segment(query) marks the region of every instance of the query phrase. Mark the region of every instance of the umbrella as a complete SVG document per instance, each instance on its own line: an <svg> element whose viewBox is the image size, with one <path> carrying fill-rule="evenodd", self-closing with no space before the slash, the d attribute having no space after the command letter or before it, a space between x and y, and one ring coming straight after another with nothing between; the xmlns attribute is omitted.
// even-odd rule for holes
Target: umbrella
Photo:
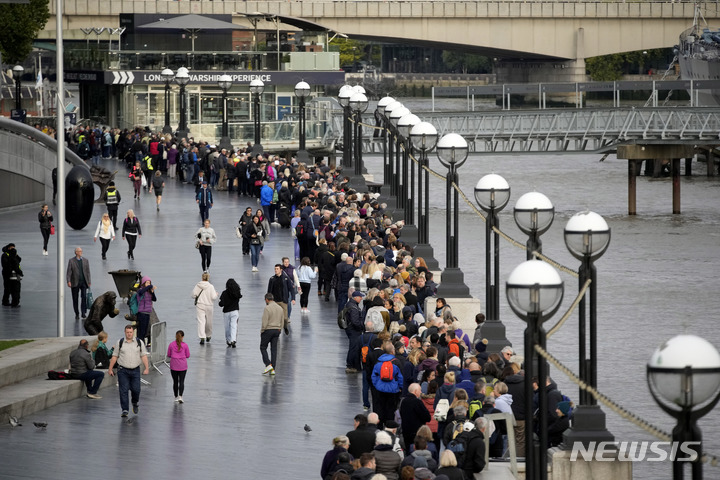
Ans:
<svg viewBox="0 0 720 480"><path fill-rule="evenodd" d="M184 30L191 34L192 45L191 50L194 51L194 42L196 37L196 33L202 30L247 30L247 28L233 23L194 14L188 14L143 25L136 27L139 29L153 29Z"/></svg>

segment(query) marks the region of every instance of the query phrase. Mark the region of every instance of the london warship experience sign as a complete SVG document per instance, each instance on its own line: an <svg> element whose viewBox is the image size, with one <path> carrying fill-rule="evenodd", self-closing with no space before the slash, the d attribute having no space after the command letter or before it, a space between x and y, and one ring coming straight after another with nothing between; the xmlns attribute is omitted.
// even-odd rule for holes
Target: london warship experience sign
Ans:
<svg viewBox="0 0 720 480"><path fill-rule="evenodd" d="M232 72L218 70L189 72L190 79L189 84L200 85L211 85L216 86L221 75L229 74L234 85L242 85L247 84L256 79L262 80L266 85L294 85L301 80L315 85L330 85L343 84L345 80L345 72L341 71L252 71ZM100 83L108 85L164 85L165 81L159 72L154 70L112 70L110 71L66 71L64 77L66 82L81 83Z"/></svg>

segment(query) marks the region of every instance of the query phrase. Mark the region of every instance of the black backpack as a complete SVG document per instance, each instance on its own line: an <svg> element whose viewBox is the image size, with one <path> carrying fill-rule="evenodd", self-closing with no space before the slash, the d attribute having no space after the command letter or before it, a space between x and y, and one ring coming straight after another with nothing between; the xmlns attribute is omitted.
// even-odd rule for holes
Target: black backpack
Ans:
<svg viewBox="0 0 720 480"><path fill-rule="evenodd" d="M351 306L349 302L345 305L345 306L342 311L338 313L337 319L339 328L344 330L348 328L349 327L349 323L347 318L350 306Z"/></svg>
<svg viewBox="0 0 720 480"><path fill-rule="evenodd" d="M107 351L103 349L97 349L95 353L95 362L97 368L107 369L110 363L110 357Z"/></svg>

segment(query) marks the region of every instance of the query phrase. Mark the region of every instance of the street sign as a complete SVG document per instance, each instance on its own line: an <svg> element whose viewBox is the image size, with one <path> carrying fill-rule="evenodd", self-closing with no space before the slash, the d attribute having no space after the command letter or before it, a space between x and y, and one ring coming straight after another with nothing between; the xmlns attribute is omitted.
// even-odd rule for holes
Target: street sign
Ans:
<svg viewBox="0 0 720 480"><path fill-rule="evenodd" d="M11 119L14 120L24 123L26 118L26 110L22 109L21 110L13 109L11 111Z"/></svg>

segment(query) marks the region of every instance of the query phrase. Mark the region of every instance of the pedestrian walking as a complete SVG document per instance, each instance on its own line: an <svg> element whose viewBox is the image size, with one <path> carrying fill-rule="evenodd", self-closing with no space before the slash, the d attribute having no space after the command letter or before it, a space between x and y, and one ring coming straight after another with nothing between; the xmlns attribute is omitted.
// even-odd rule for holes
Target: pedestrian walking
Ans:
<svg viewBox="0 0 720 480"><path fill-rule="evenodd" d="M170 369L173 382L173 391L176 403L183 403L184 383L188 367L187 360L190 356L189 346L183 341L185 332L179 329L176 333L175 341L168 346L167 355L170 360Z"/></svg>
<svg viewBox="0 0 720 480"><path fill-rule="evenodd" d="M209 218L209 209L213 207L213 202L212 191L208 187L207 181L203 181L200 189L197 193L196 198L196 203L198 204L200 212L201 220L204 223L205 220Z"/></svg>
<svg viewBox="0 0 720 480"><path fill-rule="evenodd" d="M214 229L210 227L210 219L204 219L204 226L199 229L196 233L196 241L199 245L198 248L201 258L201 263L203 272L207 272L210 266L212 254L212 246L216 240L216 235Z"/></svg>
<svg viewBox="0 0 720 480"><path fill-rule="evenodd" d="M125 336L118 341L114 348L108 371L109 376L115 376L113 369L116 364L118 365L117 373L122 417L127 417L129 412L128 397L130 391L133 413L137 415L139 411L139 401L141 390L141 375L149 375L149 366L145 344L140 338L134 338L134 330L132 325L126 325L124 330ZM141 373L140 364L144 365L144 369Z"/></svg>
<svg viewBox="0 0 720 480"><path fill-rule="evenodd" d="M294 285L288 276L284 274L281 264L275 264L274 275L270 277L267 289L267 293L272 293L274 297L274 301L283 309L284 315L284 320L289 323L288 304L291 296L290 292L294 287Z"/></svg>
<svg viewBox="0 0 720 480"><path fill-rule="evenodd" d="M252 217L252 221L247 225L244 231L243 236L248 239L251 256L252 272L257 272L259 271L257 267L259 260L260 250L264 242L264 227L263 227L259 217L256 215Z"/></svg>
<svg viewBox="0 0 720 480"><path fill-rule="evenodd" d="M152 185L156 198L156 210L159 211L159 207L162 200L162 196L165 185L164 179L163 179L161 170L157 170L152 180Z"/></svg>
<svg viewBox="0 0 720 480"><path fill-rule="evenodd" d="M257 209L256 213L263 228L263 242L260 247L261 255L264 248L264 243L268 240L270 233L270 224L267 218L263 213L262 209Z"/></svg>
<svg viewBox="0 0 720 480"><path fill-rule="evenodd" d="M252 222L253 213L252 212L252 207L247 207L245 211L241 217L239 221L239 226L242 237L242 254L246 255L250 254L250 239L245 237L244 232L248 224Z"/></svg>
<svg viewBox="0 0 720 480"><path fill-rule="evenodd" d="M312 280L316 279L318 275L318 267L312 268L309 257L304 257L301 261L301 265L297 270L297 275L299 280L301 292L300 305L301 303L301 312L306 314L309 313L308 304L309 295L312 283Z"/></svg>
<svg viewBox="0 0 720 480"><path fill-rule="evenodd" d="M23 274L20 266L21 258L18 254L14 243L10 243L2 248L2 273L4 289L2 300L2 306L19 307L21 287L21 281Z"/></svg>
<svg viewBox="0 0 720 480"><path fill-rule="evenodd" d="M102 260L106 260L106 255L111 241L114 241L115 237L115 231L114 229L108 213L104 213L97 226L93 241L96 242L99 236L101 242L102 248L101 252Z"/></svg>
<svg viewBox="0 0 720 480"><path fill-rule="evenodd" d="M200 345L204 345L206 341L210 343L212 334L213 320L213 301L218 298L218 294L214 287L209 281L210 277L208 273L203 273L200 282L198 282L191 293L191 297L194 298L196 309L196 315L198 331L198 336L200 340Z"/></svg>
<svg viewBox="0 0 720 480"><path fill-rule="evenodd" d="M40 230L43 237L43 255L46 256L48 255L47 248L48 243L51 233L53 217L52 213L50 212L47 204L42 204L41 210L38 214L38 219L40 226Z"/></svg>
<svg viewBox="0 0 720 480"><path fill-rule="evenodd" d="M86 318L86 313L88 309L87 300L87 291L91 285L91 279L89 261L82 256L83 251L81 247L75 248L75 256L69 260L66 275L66 282L71 289L71 293L76 320L80 319L80 313L82 313L82 318ZM81 297L80 304L80 312L78 308L78 293Z"/></svg>
<svg viewBox="0 0 720 480"><path fill-rule="evenodd" d="M153 304L157 299L155 293L156 288L153 284L149 276L143 276L141 280L141 286L137 289L138 311L137 315L138 325L138 337L144 341L149 345L151 343L145 339L149 338L149 328L150 318L153 308Z"/></svg>
<svg viewBox="0 0 720 480"><path fill-rule="evenodd" d="M134 211L131 209L127 211L127 215L123 223L122 234L122 239L128 241L128 259L134 259L134 250L136 246L137 238L142 237L142 233L139 221L134 215Z"/></svg>
<svg viewBox="0 0 720 480"><path fill-rule="evenodd" d="M284 311L275 301L272 293L266 293L265 298L266 307L263 312L261 330L261 335L260 348L263 362L265 366L263 374L276 375L275 367L277 364L277 345L280 334L280 330L283 329L287 335L289 334ZM268 357L267 350L268 344L271 350L270 357Z"/></svg>
<svg viewBox="0 0 720 480"><path fill-rule="evenodd" d="M114 181L110 181L108 186L103 197L107 208L108 213L112 222L114 230L117 230L117 215L119 204L121 200L121 196L119 192L116 188Z"/></svg>
<svg viewBox="0 0 720 480"><path fill-rule="evenodd" d="M136 199L140 198L140 193L142 185L143 173L141 166L141 161L137 160L129 175L130 180L133 182L134 196L135 200Z"/></svg>
<svg viewBox="0 0 720 480"><path fill-rule="evenodd" d="M226 342L228 347L236 348L237 326L239 315L239 301L242 297L241 288L234 279L231 278L226 281L226 288L220 296L219 306L223 307L223 314L224 318Z"/></svg>

